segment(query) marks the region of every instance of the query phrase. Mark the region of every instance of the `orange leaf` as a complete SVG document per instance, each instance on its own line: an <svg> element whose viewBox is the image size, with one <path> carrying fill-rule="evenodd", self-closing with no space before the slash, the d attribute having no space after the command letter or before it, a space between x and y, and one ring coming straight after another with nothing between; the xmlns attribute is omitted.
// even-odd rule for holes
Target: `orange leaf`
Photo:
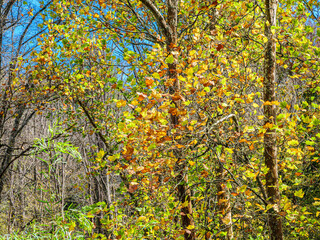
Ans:
<svg viewBox="0 0 320 240"><path fill-rule="evenodd" d="M280 214L278 215L285 216L287 215L287 213L283 211L278 213Z"/></svg>
<svg viewBox="0 0 320 240"><path fill-rule="evenodd" d="M154 81L153 79L149 78L147 78L146 81L146 86L148 87L152 85Z"/></svg>
<svg viewBox="0 0 320 240"><path fill-rule="evenodd" d="M172 97L172 98L173 101L177 101L181 99L182 99L181 95L177 93L175 93Z"/></svg>
<svg viewBox="0 0 320 240"><path fill-rule="evenodd" d="M168 112L173 115L177 115L177 109L175 108L170 108Z"/></svg>
<svg viewBox="0 0 320 240"><path fill-rule="evenodd" d="M267 123L263 126L265 129L270 128L274 127L273 126L273 124L268 122L269 123Z"/></svg>
<svg viewBox="0 0 320 240"><path fill-rule="evenodd" d="M250 196L252 192L251 191L247 189L245 192L245 195Z"/></svg>
<svg viewBox="0 0 320 240"><path fill-rule="evenodd" d="M148 95L138 92L137 93L138 97L139 95L138 99L139 101L143 101L147 96Z"/></svg>

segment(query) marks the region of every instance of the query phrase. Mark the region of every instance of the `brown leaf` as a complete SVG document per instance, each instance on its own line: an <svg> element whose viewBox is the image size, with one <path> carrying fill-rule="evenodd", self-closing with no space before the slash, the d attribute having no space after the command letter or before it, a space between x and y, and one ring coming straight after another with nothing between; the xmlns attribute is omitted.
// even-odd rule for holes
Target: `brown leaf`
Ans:
<svg viewBox="0 0 320 240"><path fill-rule="evenodd" d="M130 185L128 189L128 192L133 193L138 189L138 185Z"/></svg>
<svg viewBox="0 0 320 240"><path fill-rule="evenodd" d="M219 51L223 49L224 47L224 45L222 44L218 44L218 46L216 48L217 51Z"/></svg>

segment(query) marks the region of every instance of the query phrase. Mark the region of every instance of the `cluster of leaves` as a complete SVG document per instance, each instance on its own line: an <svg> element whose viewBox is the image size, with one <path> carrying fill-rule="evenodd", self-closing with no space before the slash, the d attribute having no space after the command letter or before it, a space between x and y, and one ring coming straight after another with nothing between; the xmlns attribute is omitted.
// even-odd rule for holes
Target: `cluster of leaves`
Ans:
<svg viewBox="0 0 320 240"><path fill-rule="evenodd" d="M265 25L263 4L259 1L210 1L204 3L191 0L179 1L177 30L178 42L173 51L166 49L165 34L158 29L157 20L143 3L149 1L80 1L67 0L53 2L46 24L49 30L39 41L42 51L33 53L34 68L30 70L39 94L54 92L62 101L61 111L66 117L63 123L72 125L82 118L86 118L92 130L82 135L96 134L103 143L98 149L93 169L98 173L104 170L115 172L123 178L119 191L122 197L111 205L103 203L94 206L87 214L88 218L99 217L106 236L121 239L140 239L144 238L161 239L180 239L184 232L196 231L198 238L223 237L227 234L226 227L232 224L235 237L246 239L263 239L267 234L266 222L268 210L274 207L268 203L264 188L267 169L262 158L264 149L263 137L267 129L275 129L277 133L281 202L280 216L284 219L285 237L302 236L308 238L319 238L319 148L319 104L317 98L319 91L319 30L309 24L311 7L315 1L309 1L306 5L285 0L278 9L278 26L272 29L277 35L277 100L273 102L263 102L262 95L264 72L263 68L265 44L268 40L264 34ZM176 195L176 188L183 183L190 192L194 224L182 230L182 224L178 220L182 209L188 207L189 201L179 201ZM264 123L265 117L262 110L264 105L276 105L278 110L277 124ZM232 219L226 218L226 212L218 210L226 201L231 203ZM166 5L161 1L154 2L162 17L166 15ZM176 67L177 79L168 78L168 72L173 63ZM177 183L181 170L178 166L184 166L184 179ZM74 221L68 224L70 233L75 229ZM169 90L178 82L180 86L173 92ZM74 130L82 131L81 125ZM84 228L88 234L93 230ZM173 125L173 118L179 119Z"/></svg>

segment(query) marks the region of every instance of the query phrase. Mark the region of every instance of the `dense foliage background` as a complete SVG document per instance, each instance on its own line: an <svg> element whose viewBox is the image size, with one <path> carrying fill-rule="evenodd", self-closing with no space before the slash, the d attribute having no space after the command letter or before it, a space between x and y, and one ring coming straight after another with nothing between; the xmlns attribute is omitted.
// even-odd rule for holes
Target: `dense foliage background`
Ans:
<svg viewBox="0 0 320 240"><path fill-rule="evenodd" d="M320 81L320 19L319 2L315 0L249 0L208 0L204 1L184 0L64 0L40 1L0 0L0 239L293 239L320 239L320 107L319 103Z"/></svg>

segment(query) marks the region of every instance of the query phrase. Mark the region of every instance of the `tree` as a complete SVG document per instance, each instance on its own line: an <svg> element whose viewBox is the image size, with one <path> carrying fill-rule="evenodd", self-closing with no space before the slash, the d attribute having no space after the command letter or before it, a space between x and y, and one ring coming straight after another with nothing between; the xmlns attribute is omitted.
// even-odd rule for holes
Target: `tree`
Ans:
<svg viewBox="0 0 320 240"><path fill-rule="evenodd" d="M49 1L34 13L31 7L27 13L24 9L23 1L10 0L6 2L2 1L0 3L0 73L1 89L0 96L1 100L0 109L0 147L1 151L0 178L0 195L4 187L4 177L11 164L28 153L33 146L26 146L25 143L19 142L19 137L30 121L35 116L36 110L32 109L31 105L36 108L41 106L44 102L39 100L36 105L31 103L37 100L29 98L33 93L32 83L29 82L27 71L23 68L27 66L27 63L22 67L21 59L27 56L35 47L32 42L43 30L39 30L34 26L37 22L40 15L52 3ZM23 27L19 34L16 34L18 27ZM47 100L51 97L48 95Z"/></svg>
<svg viewBox="0 0 320 240"><path fill-rule="evenodd" d="M271 212L269 209L268 219L270 230L270 239L283 239L282 224L281 216L279 215L280 207L280 196L278 175L277 156L277 141L276 130L272 129L276 122L276 105L273 103L276 101L275 96L276 68L276 44L275 35L273 32L276 26L276 22L278 2L277 0L273 1L265 0L266 12L265 34L268 39L266 47L265 60L265 75L263 85L264 83L264 108L266 132L264 136L264 153L265 163L268 169L266 176L266 184L268 201L272 206Z"/></svg>

